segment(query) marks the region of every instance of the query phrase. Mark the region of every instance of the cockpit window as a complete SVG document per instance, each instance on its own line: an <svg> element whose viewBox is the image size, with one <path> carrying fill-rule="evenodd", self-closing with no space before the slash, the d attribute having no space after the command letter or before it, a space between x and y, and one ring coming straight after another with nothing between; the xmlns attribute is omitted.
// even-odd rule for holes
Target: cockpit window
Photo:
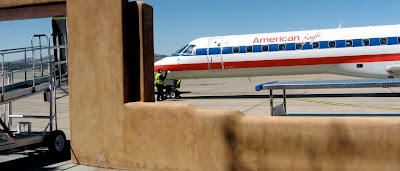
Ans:
<svg viewBox="0 0 400 171"><path fill-rule="evenodd" d="M189 54L194 54L194 51L195 45L190 45L188 44L186 45L174 53L172 54L182 54L180 53Z"/></svg>
<svg viewBox="0 0 400 171"><path fill-rule="evenodd" d="M187 46L190 46L188 44L186 45L174 53L172 54L179 54L186 49Z"/></svg>
<svg viewBox="0 0 400 171"><path fill-rule="evenodd" d="M189 45L184 51L183 53L186 54L192 54L193 50L195 46L196 45Z"/></svg>

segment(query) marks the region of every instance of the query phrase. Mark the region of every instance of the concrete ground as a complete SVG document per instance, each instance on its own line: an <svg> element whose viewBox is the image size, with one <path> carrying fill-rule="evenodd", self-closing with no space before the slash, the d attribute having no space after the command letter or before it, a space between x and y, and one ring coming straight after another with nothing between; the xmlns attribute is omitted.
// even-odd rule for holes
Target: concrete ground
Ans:
<svg viewBox="0 0 400 171"><path fill-rule="evenodd" d="M317 75L283 76L275 76L248 78L201 79L194 80L182 80L181 88L179 90L183 93L181 99L168 99L165 101L155 103L188 103L202 109L238 110L247 115L254 115L269 116L270 112L268 95L269 91L255 91L255 85L272 81L319 80L354 79L359 79L361 78L326 74L319 74ZM287 102L287 113L291 113L340 114L400 114L400 88L375 88L353 89L321 89L299 90L287 90L288 97ZM0 153L0 170L107 170L111 169L107 169L71 164L69 153L58 156L49 156L45 149L34 152L28 149L27 151L17 151L13 154ZM39 94L13 102L12 106L13 110L13 114L34 115L49 115L49 103L43 101L43 94ZM69 121L69 99L66 97L57 100L58 124L58 129L62 130L66 133L67 140L70 140ZM42 131L48 125L48 120L42 119L14 119L12 128L15 129L18 121L27 121L32 123L32 129L35 131ZM275 98L274 105L281 103L283 99ZM65 92L57 91L58 96L65 95ZM273 94L282 94L282 91L276 90ZM4 106L0 106L0 110L4 110Z"/></svg>
<svg viewBox="0 0 400 171"><path fill-rule="evenodd" d="M239 78L183 80L179 90L183 92L181 99L168 99L161 103L188 103L203 109L213 109L238 110L247 115L253 115L270 116L269 91L255 91L255 85L273 81L325 80L358 79L361 78L326 74L320 74L316 75L286 76L277 76L246 78ZM335 89L311 89L287 90L287 113L294 114L400 114L400 87L394 88L379 88ZM283 102L283 98L274 98L274 106ZM274 95L282 95L282 90L274 90ZM386 97L388 96L396 96L394 97Z"/></svg>

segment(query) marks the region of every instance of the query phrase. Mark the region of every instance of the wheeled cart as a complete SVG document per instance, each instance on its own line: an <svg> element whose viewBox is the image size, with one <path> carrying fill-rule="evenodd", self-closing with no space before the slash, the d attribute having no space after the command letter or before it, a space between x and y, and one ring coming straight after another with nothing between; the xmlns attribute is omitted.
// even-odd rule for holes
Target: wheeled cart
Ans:
<svg viewBox="0 0 400 171"><path fill-rule="evenodd" d="M181 80L164 80L164 84L166 91L166 93L165 91L167 97L175 99L178 98L182 97L180 95L180 93L177 88L181 87L180 86L180 84Z"/></svg>
<svg viewBox="0 0 400 171"><path fill-rule="evenodd" d="M67 65L67 50L66 36L61 34L52 34L50 35L34 35L31 39L31 47L5 50L0 50L1 64L1 95L0 104L5 105L4 112L0 118L0 151L12 149L38 143L45 143L50 152L62 152L66 150L66 137L63 131L57 129L57 99L64 97L68 95L68 91L61 87L68 85L68 72L64 69ZM12 102L18 100L37 94L44 94L44 101L49 103L50 107L49 113L41 116L23 115L14 115L12 112ZM44 130L38 131L33 131L31 122L18 122L15 130L11 129L13 123L12 118L26 118L47 119L48 123ZM9 56L24 55L23 62L16 64L6 66L5 61ZM14 75L23 75L24 80L18 82L14 82ZM56 90L62 90L66 95L58 97L56 95ZM62 51L66 57L64 60L60 58ZM62 45L58 42L65 42ZM35 42L39 44L34 46ZM33 55L30 57L27 55ZM61 70L63 67L63 73Z"/></svg>

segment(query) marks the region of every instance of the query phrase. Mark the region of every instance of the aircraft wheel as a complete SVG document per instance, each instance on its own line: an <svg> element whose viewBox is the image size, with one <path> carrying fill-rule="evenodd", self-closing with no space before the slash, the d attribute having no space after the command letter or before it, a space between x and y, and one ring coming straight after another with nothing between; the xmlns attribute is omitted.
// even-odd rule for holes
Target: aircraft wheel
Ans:
<svg viewBox="0 0 400 171"><path fill-rule="evenodd" d="M52 132L51 133L47 139L47 144L48 148L51 153L60 153L65 151L66 149L66 138L64 133L60 130L56 130Z"/></svg>

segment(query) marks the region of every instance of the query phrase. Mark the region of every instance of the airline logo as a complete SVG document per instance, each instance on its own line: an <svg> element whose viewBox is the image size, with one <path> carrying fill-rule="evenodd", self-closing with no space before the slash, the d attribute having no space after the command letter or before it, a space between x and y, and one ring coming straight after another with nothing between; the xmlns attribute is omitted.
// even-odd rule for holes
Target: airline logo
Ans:
<svg viewBox="0 0 400 171"><path fill-rule="evenodd" d="M255 43L280 43L296 41L300 41L300 36L279 36L279 37L261 38L255 37L253 41L253 45ZM315 33L317 34L308 34L304 36L303 35L302 42L303 46L306 42L310 41L312 45L312 43L318 38L321 37L321 33L319 32Z"/></svg>
<svg viewBox="0 0 400 171"><path fill-rule="evenodd" d="M311 45L315 40L315 39L321 37L321 33L319 32L313 35L307 34L306 37L305 35L303 40L302 42L303 46L307 41L310 41Z"/></svg>

